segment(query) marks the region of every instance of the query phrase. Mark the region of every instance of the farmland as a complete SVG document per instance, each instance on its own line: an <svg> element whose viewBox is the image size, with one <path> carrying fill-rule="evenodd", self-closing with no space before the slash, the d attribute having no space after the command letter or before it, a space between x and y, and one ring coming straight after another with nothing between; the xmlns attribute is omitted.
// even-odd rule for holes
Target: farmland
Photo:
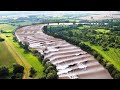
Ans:
<svg viewBox="0 0 120 90"><path fill-rule="evenodd" d="M10 69L12 66L12 64L16 62L15 59L11 53L8 49L7 44L6 46L6 41L2 42L0 42L0 66L3 65L5 65L9 67Z"/></svg>

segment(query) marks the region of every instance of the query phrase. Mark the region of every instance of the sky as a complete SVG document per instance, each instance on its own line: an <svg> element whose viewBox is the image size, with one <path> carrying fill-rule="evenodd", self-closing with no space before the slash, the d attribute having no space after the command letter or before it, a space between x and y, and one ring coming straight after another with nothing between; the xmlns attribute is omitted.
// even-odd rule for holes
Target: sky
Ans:
<svg viewBox="0 0 120 90"><path fill-rule="evenodd" d="M112 14L119 13L120 15L120 12L118 11L0 11L0 16L11 16L9 15L16 16L20 16L33 15L45 14L48 15L48 14L55 15L62 15L66 13L75 13L73 14L77 13L86 14L84 13L97 14L103 14L107 15L108 14Z"/></svg>

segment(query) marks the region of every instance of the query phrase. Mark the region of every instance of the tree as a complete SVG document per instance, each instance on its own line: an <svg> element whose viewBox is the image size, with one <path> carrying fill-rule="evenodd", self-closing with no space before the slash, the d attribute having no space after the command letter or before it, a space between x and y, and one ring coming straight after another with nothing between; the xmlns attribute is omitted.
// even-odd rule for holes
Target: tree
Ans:
<svg viewBox="0 0 120 90"><path fill-rule="evenodd" d="M3 29L2 31L1 29L1 33L4 33Z"/></svg>
<svg viewBox="0 0 120 90"><path fill-rule="evenodd" d="M49 72L54 74L54 78L57 79L58 78L57 71L53 70L49 70L51 71Z"/></svg>
<svg viewBox="0 0 120 90"><path fill-rule="evenodd" d="M16 41L17 41L17 39L14 35L13 40Z"/></svg>
<svg viewBox="0 0 120 90"><path fill-rule="evenodd" d="M25 41L23 47L25 50L25 51L29 51L29 43Z"/></svg>
<svg viewBox="0 0 120 90"><path fill-rule="evenodd" d="M83 27L83 25L82 24L78 24L79 27Z"/></svg>
<svg viewBox="0 0 120 90"><path fill-rule="evenodd" d="M49 73L51 71L49 70L54 70L54 67L52 66L48 66L45 71L45 73Z"/></svg>
<svg viewBox="0 0 120 90"><path fill-rule="evenodd" d="M23 73L18 73L15 75L15 79L22 79L23 75Z"/></svg>
<svg viewBox="0 0 120 90"><path fill-rule="evenodd" d="M46 79L46 75L43 76L38 79Z"/></svg>
<svg viewBox="0 0 120 90"><path fill-rule="evenodd" d="M39 53L38 52L38 50L32 50L33 54Z"/></svg>
<svg viewBox="0 0 120 90"><path fill-rule="evenodd" d="M47 61L45 65L45 67L48 67L53 65L51 63Z"/></svg>
<svg viewBox="0 0 120 90"><path fill-rule="evenodd" d="M30 69L30 77L32 77L37 71L32 67Z"/></svg>
<svg viewBox="0 0 120 90"><path fill-rule="evenodd" d="M98 55L96 59L99 61L100 61L104 58L100 55Z"/></svg>
<svg viewBox="0 0 120 90"><path fill-rule="evenodd" d="M113 77L119 72L117 70L113 70L111 74Z"/></svg>
<svg viewBox="0 0 120 90"><path fill-rule="evenodd" d="M107 63L106 68L111 74L114 69L114 65L112 64Z"/></svg>
<svg viewBox="0 0 120 90"><path fill-rule="evenodd" d="M93 51L92 53L95 58L97 58L98 55L96 51Z"/></svg>
<svg viewBox="0 0 120 90"><path fill-rule="evenodd" d="M118 74L115 74L114 78L116 79L120 79L120 73L116 73Z"/></svg>
<svg viewBox="0 0 120 90"><path fill-rule="evenodd" d="M23 73L24 71L24 67L18 64L13 64L13 72L14 74L19 73Z"/></svg>
<svg viewBox="0 0 120 90"><path fill-rule="evenodd" d="M19 43L20 47L23 47L23 45L21 41Z"/></svg>
<svg viewBox="0 0 120 90"><path fill-rule="evenodd" d="M4 41L6 39L4 39L0 37L0 41Z"/></svg>
<svg viewBox="0 0 120 90"><path fill-rule="evenodd" d="M109 51L109 48L105 47L102 49L105 51Z"/></svg>
<svg viewBox="0 0 120 90"><path fill-rule="evenodd" d="M44 61L43 59L42 64L45 65L47 61L45 59Z"/></svg>
<svg viewBox="0 0 120 90"><path fill-rule="evenodd" d="M9 69L7 67L3 66L1 67L0 68L0 77L6 76L9 75Z"/></svg>
<svg viewBox="0 0 120 90"><path fill-rule="evenodd" d="M46 79L56 79L54 74L52 73L48 73Z"/></svg>
<svg viewBox="0 0 120 90"><path fill-rule="evenodd" d="M69 36L72 37L73 36L73 32L72 31L68 31Z"/></svg>

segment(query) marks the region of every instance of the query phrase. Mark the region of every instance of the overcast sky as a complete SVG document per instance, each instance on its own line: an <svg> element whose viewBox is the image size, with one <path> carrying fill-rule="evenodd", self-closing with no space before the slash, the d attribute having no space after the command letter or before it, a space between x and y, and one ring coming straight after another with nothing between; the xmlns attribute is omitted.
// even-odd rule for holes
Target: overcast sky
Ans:
<svg viewBox="0 0 120 90"><path fill-rule="evenodd" d="M56 15L59 14L57 15L61 14L61 15L65 13L82 13L80 14L87 13L100 14L111 14L120 13L119 11L0 11L0 16L4 16L13 15L24 15L22 16L27 15L32 15L45 14L51 14Z"/></svg>

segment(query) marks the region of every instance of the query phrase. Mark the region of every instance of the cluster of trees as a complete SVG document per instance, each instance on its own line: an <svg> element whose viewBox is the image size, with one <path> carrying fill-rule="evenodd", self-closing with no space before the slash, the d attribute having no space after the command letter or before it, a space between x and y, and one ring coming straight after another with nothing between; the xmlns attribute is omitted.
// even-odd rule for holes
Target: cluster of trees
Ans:
<svg viewBox="0 0 120 90"><path fill-rule="evenodd" d="M9 67L3 66L1 66L0 69L0 78L2 79L6 78L5 79L7 78L12 79L22 79L24 71L24 67L18 64L13 64L13 69L11 73L9 69L7 68Z"/></svg>
<svg viewBox="0 0 120 90"><path fill-rule="evenodd" d="M0 41L4 41L5 39L1 37L0 36Z"/></svg>
<svg viewBox="0 0 120 90"><path fill-rule="evenodd" d="M89 41L87 40L92 41L89 43L94 44L95 44L99 42L99 43L103 48L104 52L105 51L109 50L108 46L107 48L108 42L105 41L106 38L102 38L102 36L99 38L94 37L92 33L92 36L88 34L87 35L87 31L89 34L88 30L86 31L87 30L83 30L83 31L82 35L80 32L79 35L76 34L71 31L67 31L66 29L61 31L56 30L56 32L54 33L46 32L47 30L49 31L49 29L47 29L47 27L46 26L46 31L44 31L45 33L53 36L57 38L59 38L63 39L72 44L75 45L79 46L81 49L93 55L99 62L100 63L107 69L108 69L108 70L113 78L118 79L120 79L120 73L113 65L108 63L107 61L103 60L103 57L96 51L92 49L87 45L81 42L82 40L85 41ZM110 47L113 47L115 43L113 45L111 42ZM93 33L93 32L89 30L89 31ZM112 38L111 41L113 40ZM101 43L100 41L101 39ZM52 29L51 30L52 32Z"/></svg>
<svg viewBox="0 0 120 90"><path fill-rule="evenodd" d="M44 66L45 67L43 72L47 75L43 78L41 79L57 79L58 78L56 66L50 63L49 60L43 60L42 63Z"/></svg>
<svg viewBox="0 0 120 90"><path fill-rule="evenodd" d="M44 28L43 28L45 32L50 33L55 33L56 31L57 29L57 31L68 30L77 29L77 25L75 24L73 25L59 25L55 26L57 25L53 26L55 25L51 26L44 26Z"/></svg>
<svg viewBox="0 0 120 90"><path fill-rule="evenodd" d="M111 29L112 32L116 31L120 31L120 26L113 26Z"/></svg>

